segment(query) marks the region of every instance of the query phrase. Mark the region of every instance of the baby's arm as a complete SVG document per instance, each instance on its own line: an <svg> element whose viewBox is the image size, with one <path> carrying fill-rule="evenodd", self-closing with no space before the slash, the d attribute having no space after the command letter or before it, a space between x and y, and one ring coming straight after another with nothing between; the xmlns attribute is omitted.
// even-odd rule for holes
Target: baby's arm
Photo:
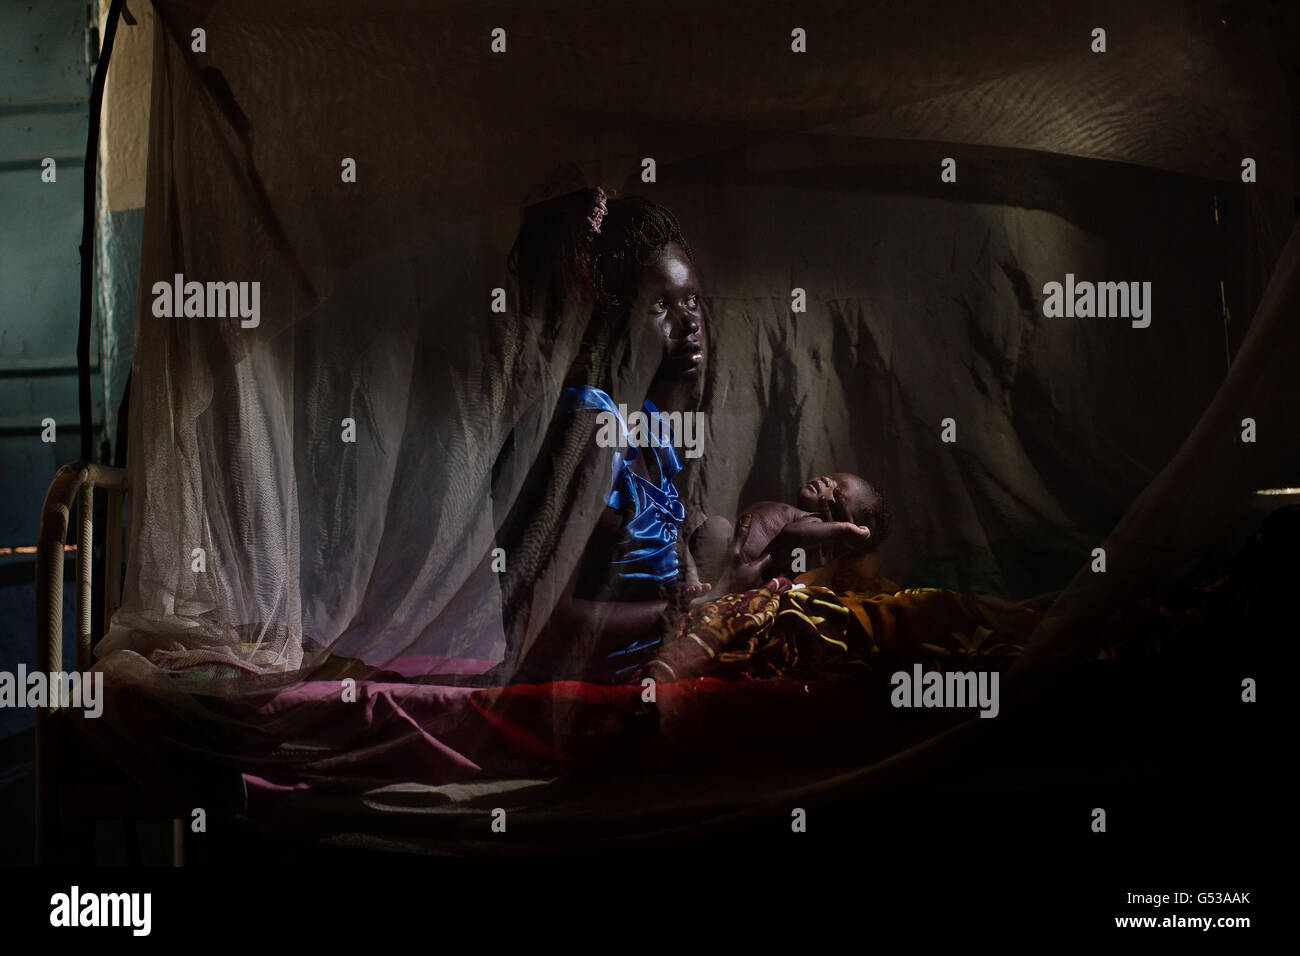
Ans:
<svg viewBox="0 0 1300 956"><path fill-rule="evenodd" d="M804 570L820 567L839 555L866 546L872 537L868 527L840 521L826 521L817 515L805 512L784 526L768 545L773 560L772 573L793 577L796 572L791 566L797 549L803 550Z"/></svg>
<svg viewBox="0 0 1300 956"><path fill-rule="evenodd" d="M813 516L789 504L769 501L762 501L747 506L738 517L738 523L747 516L750 518L750 529L741 554L743 561L753 561L766 553L771 543L788 525ZM773 554L773 558L778 566L782 563L782 556Z"/></svg>

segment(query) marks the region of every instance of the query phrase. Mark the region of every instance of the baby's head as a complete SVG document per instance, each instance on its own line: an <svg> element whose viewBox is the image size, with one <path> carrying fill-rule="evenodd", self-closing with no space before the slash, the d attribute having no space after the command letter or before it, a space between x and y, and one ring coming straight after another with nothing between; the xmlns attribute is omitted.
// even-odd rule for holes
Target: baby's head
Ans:
<svg viewBox="0 0 1300 956"><path fill-rule="evenodd" d="M848 507L851 519L854 523L868 527L872 531L871 546L877 546L890 532L890 512L884 496L865 479L851 473L833 473L811 479L800 488L797 498L797 506L803 510L819 514L823 511L822 501L833 502L834 494L837 489Z"/></svg>

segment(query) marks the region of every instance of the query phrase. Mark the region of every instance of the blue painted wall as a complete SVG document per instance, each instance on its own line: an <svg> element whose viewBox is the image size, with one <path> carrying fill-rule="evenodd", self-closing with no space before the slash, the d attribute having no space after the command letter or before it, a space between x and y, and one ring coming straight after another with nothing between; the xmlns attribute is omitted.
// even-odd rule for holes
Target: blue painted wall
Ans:
<svg viewBox="0 0 1300 956"><path fill-rule="evenodd" d="M92 64L87 52L97 45L87 0L0 2L0 549L35 545L44 492L57 467L80 456L75 352L79 315L79 247L82 225L84 156ZM31 555L0 555L0 670L13 670L20 660L32 665L34 621L34 563ZM99 446L106 403L99 368L101 337L97 328L92 338L94 415ZM31 725L33 717L28 710L0 709L0 740ZM57 442L42 442L39 422L48 416L56 421ZM41 161L51 156L56 163L56 182L42 182ZM65 599L65 635L71 626L72 603Z"/></svg>

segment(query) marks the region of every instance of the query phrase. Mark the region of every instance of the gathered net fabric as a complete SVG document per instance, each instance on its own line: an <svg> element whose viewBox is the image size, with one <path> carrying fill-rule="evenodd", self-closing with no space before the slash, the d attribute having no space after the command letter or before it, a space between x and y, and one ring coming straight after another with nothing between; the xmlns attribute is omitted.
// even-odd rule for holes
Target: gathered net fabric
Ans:
<svg viewBox="0 0 1300 956"><path fill-rule="evenodd" d="M147 202L129 416L130 510L124 600L97 652L103 670L150 692L164 710L220 726L222 696L344 673L435 680L454 661L473 661L492 684L511 683L553 610L604 507L609 467L587 454L591 418L563 414L564 386L582 380L638 408L660 358L646 324L596 322L587 289L557 271L512 275L506 260L526 206L594 187L646 196L674 210L690 240L706 295L708 366L698 406L709 422L703 456L685 471L680 491L690 510L730 516L751 500L787 500L807 477L835 470L864 474L890 497L896 531L882 552L887 572L907 583L1037 602L1048 611L1029 660L1089 652L1095 620L1163 588L1227 539L1255 489L1284 481L1297 456L1282 436L1297 419L1296 248L1285 82L1261 24L1228 35L1177 3L1045 12L1036 4L976 4L961 12L815 4L793 25L783 4L751 4L744 18L693 9L690 31L673 28L686 3L647 13L597 13L577 2L530 8L461 3L226 3L158 0ZM1152 282L1152 321L1044 318L1042 287L1065 277ZM259 321L154 313L154 284L182 281L259 283ZM1090 18L1104 14L1115 46L1103 59L1088 52ZM1086 573L1090 550L1104 543L1112 563L1104 580ZM226 759L214 730L189 751ZM790 53L790 27L807 29L809 54ZM1257 158L1259 183L1240 183L1241 156ZM1260 442L1242 451L1243 417L1256 420ZM941 158L957 157L957 181L941 180ZM939 440L945 419L955 422L956 444ZM287 741L313 727L277 727ZM190 661L183 679L161 665Z"/></svg>
<svg viewBox="0 0 1300 956"><path fill-rule="evenodd" d="M313 118L299 103L308 90L266 88L276 31L306 58L303 76L327 73L339 53L287 10L282 20L230 9L227 21L163 7L155 90L154 169L142 275L260 283L260 324L157 319L142 296L137 354L142 371L132 404L131 468L143 491L133 503L126 599L105 648L179 647L222 655L260 673L301 671L331 652L382 663L412 652L499 660L504 650L499 582L488 568L503 507L491 488L495 467L521 486L513 461L538 462L561 387L591 319L575 302L568 313L524 317L491 311L493 289L510 284L504 261L520 201L472 211L440 192L443 164L470 161L481 117L441 112L475 104L454 87L407 115L395 110L383 136L367 128L369 109L354 114L361 126L342 131L326 97ZM222 68L194 64L169 31L201 20L233 60ZM280 137L252 127L260 111L295 113L320 160L307 162ZM424 69L419 38L389 31L383 41L404 44L406 69ZM340 182L345 156L363 171L356 186ZM631 361L611 354L606 360L634 379ZM428 141L399 146L415 127L427 130ZM583 540L581 511L562 530ZM636 342L596 330L628 354ZM403 96L413 108L428 96L413 87ZM517 176L502 194L526 198ZM423 79L436 86L449 82L441 69ZM516 587L521 603L545 598ZM318 167L307 183L291 170ZM508 436L510 462L498 461Z"/></svg>

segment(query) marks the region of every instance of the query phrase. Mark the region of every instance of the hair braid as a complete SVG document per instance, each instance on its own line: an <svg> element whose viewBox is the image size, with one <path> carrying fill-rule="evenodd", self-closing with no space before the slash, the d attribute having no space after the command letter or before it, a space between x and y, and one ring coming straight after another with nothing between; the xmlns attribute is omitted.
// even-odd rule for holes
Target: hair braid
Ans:
<svg viewBox="0 0 1300 956"><path fill-rule="evenodd" d="M616 311L628 308L635 296L642 272L662 251L669 243L677 243L691 260L695 258L678 220L666 207L642 197L628 196L610 201L601 231L592 244L594 259L594 290L598 304L605 310Z"/></svg>

